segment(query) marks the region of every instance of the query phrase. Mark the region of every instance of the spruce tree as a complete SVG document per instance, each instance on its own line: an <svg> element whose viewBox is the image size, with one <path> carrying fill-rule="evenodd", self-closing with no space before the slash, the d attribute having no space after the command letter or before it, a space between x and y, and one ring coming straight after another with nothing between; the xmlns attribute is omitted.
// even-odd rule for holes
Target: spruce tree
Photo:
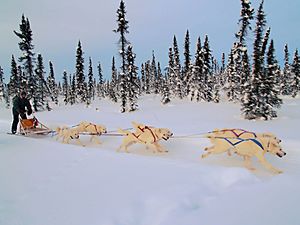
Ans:
<svg viewBox="0 0 300 225"><path fill-rule="evenodd" d="M69 101L71 105L75 104L76 102L76 75L74 74L71 79L71 86L70 91L71 89L70 94L70 101Z"/></svg>
<svg viewBox="0 0 300 225"><path fill-rule="evenodd" d="M294 54L294 57L293 62L291 66L291 71L293 75L292 88L292 97L296 97L297 94L299 94L300 88L300 62L298 53L298 49L297 48Z"/></svg>
<svg viewBox="0 0 300 225"><path fill-rule="evenodd" d="M141 86L140 90L141 88L141 93L145 93L145 84L146 80L145 73L144 63L142 63L141 66Z"/></svg>
<svg viewBox="0 0 300 225"><path fill-rule="evenodd" d="M119 85L120 91L121 104L121 108L120 110L122 113L126 111L127 97L128 92L127 87L128 87L127 82L129 78L127 77L126 64L126 50L129 43L125 36L126 33L129 33L128 28L129 28L128 23L126 19L126 15L125 4L123 0L121 0L120 5L117 11L117 18L118 28L113 32L118 33L120 33L120 37L119 42L120 48L119 53L121 57L122 61L121 66L121 71L119 77L120 81Z"/></svg>
<svg viewBox="0 0 300 225"><path fill-rule="evenodd" d="M32 36L32 32L28 18L26 18L26 20L24 15L22 15L21 24L19 25L20 31L21 32L14 31L15 35L21 39L19 43L19 47L22 52L22 56L18 59L23 65L23 70L25 77L26 82L25 91L29 92L29 98L32 98L36 96L35 92L37 84L36 81L34 73L34 66L35 60L34 55L35 55L33 51L34 50L34 46L32 43L33 39Z"/></svg>
<svg viewBox="0 0 300 225"><path fill-rule="evenodd" d="M37 94L35 99L34 102L34 107L36 111L45 109L44 108L45 100L45 95L44 76L45 72L44 70L43 59L41 54L38 54L37 59L37 63L35 71L38 85L37 87L36 94Z"/></svg>
<svg viewBox="0 0 300 225"><path fill-rule="evenodd" d="M66 105L68 104L70 99L69 94L69 87L68 76L66 71L64 71L63 74L63 81L62 85L63 95L63 101L65 104Z"/></svg>
<svg viewBox="0 0 300 225"><path fill-rule="evenodd" d="M184 59L183 76L183 85L185 88L184 95L187 96L189 91L188 90L189 83L191 72L191 68L190 68L192 64L191 62L190 47L190 40L189 33L188 29L185 36L184 51Z"/></svg>
<svg viewBox="0 0 300 225"><path fill-rule="evenodd" d="M210 101L212 101L212 96L213 96L212 92L213 88L212 76L211 59L212 59L211 52L209 44L208 36L206 34L203 48L203 76L205 88L205 100L209 102Z"/></svg>
<svg viewBox="0 0 300 225"><path fill-rule="evenodd" d="M176 78L174 70L174 57L173 50L170 46L168 54L169 57L167 71L167 76L168 86L170 90L171 93L174 93L175 87L176 86L175 81Z"/></svg>
<svg viewBox="0 0 300 225"><path fill-rule="evenodd" d="M111 81L109 87L109 95L110 99L114 102L115 102L119 101L117 99L118 86L117 88L118 85L117 70L115 66L115 60L113 56L112 63L112 76Z"/></svg>
<svg viewBox="0 0 300 225"><path fill-rule="evenodd" d="M76 99L80 101L82 103L87 101L87 98L85 90L85 83L84 66L84 62L83 53L84 55L82 48L81 43L79 40L76 52L76 70L75 74L76 80Z"/></svg>
<svg viewBox="0 0 300 225"><path fill-rule="evenodd" d="M120 47L119 53L121 57L122 61L121 69L123 74L125 74L126 64L126 50L127 46L129 43L125 36L126 33L129 33L128 28L129 28L128 23L128 22L126 19L126 15L125 4L123 0L121 0L120 5L117 11L117 18L118 28L115 30L113 31L116 33L120 33L120 37L119 41Z"/></svg>
<svg viewBox="0 0 300 225"><path fill-rule="evenodd" d="M274 44L273 40L271 40L267 53L267 64L263 92L266 103L264 106L264 118L268 119L272 119L273 117L277 117L276 108L279 108L282 103L282 100L278 97L279 93L279 89L278 85L276 81L276 77L278 73L279 68L278 63L275 57L275 51Z"/></svg>
<svg viewBox="0 0 300 225"><path fill-rule="evenodd" d="M98 76L99 80L98 85L97 91L98 89L98 97L100 98L104 98L104 84L102 71L101 64L102 63L98 62L98 67L97 65L98 72Z"/></svg>
<svg viewBox="0 0 300 225"><path fill-rule="evenodd" d="M126 55L127 61L127 69L128 73L127 77L129 78L128 83L128 97L129 111L136 111L138 108L137 100L138 100L139 87L137 75L137 67L135 64L135 55L133 52L132 47L130 44L127 49Z"/></svg>
<svg viewBox="0 0 300 225"><path fill-rule="evenodd" d="M254 17L253 18L254 13L254 9L251 6L251 2L248 0L241 0L241 7L240 16L241 16L239 20L240 29L239 29L238 33L235 34L237 39L239 44L240 42L241 46L245 46L245 39L247 35L248 31L248 29L251 30L251 21Z"/></svg>
<svg viewBox="0 0 300 225"><path fill-rule="evenodd" d="M291 66L289 62L289 54L288 45L286 44L284 48L284 66L283 73L281 81L281 94L284 95L291 95L292 93L292 87L291 89L292 79Z"/></svg>
<svg viewBox="0 0 300 225"><path fill-rule="evenodd" d="M174 34L173 43L174 61L174 68L175 86L174 92L175 96L181 99L183 98L183 92L182 94L183 89L182 76L181 72L181 68L179 52L176 36Z"/></svg>
<svg viewBox="0 0 300 225"><path fill-rule="evenodd" d="M94 94L94 77L93 73L92 62L91 58L89 58L88 76L87 93L87 98L86 102L89 106L91 103L92 99L94 99L93 92Z"/></svg>
<svg viewBox="0 0 300 225"><path fill-rule="evenodd" d="M170 92L167 80L166 80L167 78L165 77L162 82L163 82L162 85L162 101L161 99L162 104L166 104L170 102L171 101L170 98Z"/></svg>
<svg viewBox="0 0 300 225"><path fill-rule="evenodd" d="M3 101L5 96L5 90L4 79L3 75L4 76L3 70L1 66L0 67L0 101Z"/></svg>
<svg viewBox="0 0 300 225"><path fill-rule="evenodd" d="M144 90L146 94L150 94L151 92L151 64L149 60L145 63L144 73L145 77L144 88Z"/></svg>
<svg viewBox="0 0 300 225"><path fill-rule="evenodd" d="M58 104L58 90L55 78L54 72L53 65L51 61L49 61L49 74L47 79L47 83L49 87L50 91L50 95L53 96L55 104Z"/></svg>
<svg viewBox="0 0 300 225"><path fill-rule="evenodd" d="M268 119L270 118L269 114L265 112L268 103L266 96L268 92L265 87L266 78L267 76L265 71L264 60L264 46L263 48L265 42L263 36L264 29L266 24L265 14L263 10L263 5L264 1L262 0L259 7L256 17L256 22L255 35L253 55L253 65L250 82L249 90L244 94L242 104L242 111L246 119L257 119L261 118Z"/></svg>
<svg viewBox="0 0 300 225"><path fill-rule="evenodd" d="M184 64L183 73L186 74L189 70L189 68L191 64L190 46L190 41L189 32L187 29L186 33L184 47Z"/></svg>
<svg viewBox="0 0 300 225"><path fill-rule="evenodd" d="M203 48L201 45L201 41L200 37L198 37L196 46L195 61L194 65L192 69L192 74L193 78L191 78L189 82L191 91L192 92L191 99L192 101L194 97L195 97L197 101L205 100L205 87L203 75L203 70L204 64L203 60L204 60L203 52Z"/></svg>
<svg viewBox="0 0 300 225"><path fill-rule="evenodd" d="M226 95L229 101L234 101L236 98L237 100L238 93L236 85L237 84L236 80L237 76L237 73L235 68L234 55L234 50L232 49L230 54L228 58L228 62L227 67L225 72L226 76L226 84L224 88L226 93Z"/></svg>
<svg viewBox="0 0 300 225"><path fill-rule="evenodd" d="M157 65L157 83L156 81L157 88L156 86L157 90L157 94L162 92L162 88L163 74L162 74L160 62L158 62Z"/></svg>
<svg viewBox="0 0 300 225"><path fill-rule="evenodd" d="M13 96L20 92L20 79L18 71L17 64L15 60L13 55L12 54L11 65L11 71L9 85L9 95Z"/></svg>
<svg viewBox="0 0 300 225"><path fill-rule="evenodd" d="M150 93L154 93L157 94L158 92L158 81L157 76L158 78L156 63L155 55L154 54L154 50L152 53L152 58L150 68L150 72L149 76L150 75L149 79Z"/></svg>
<svg viewBox="0 0 300 225"><path fill-rule="evenodd" d="M245 59L247 52L246 37L248 33L248 30L251 30L251 21L254 17L254 10L251 6L251 2L248 0L241 0L241 5L240 18L238 23L239 25L239 31L235 35L237 40L234 44L232 49L233 63L230 68L231 72L231 80L230 78L231 83L226 85L229 85L231 90L231 95L229 100L234 101L239 100L241 95L243 95L244 90L242 87L247 81L247 76L249 75L243 73L249 68L242 68L246 64L242 61Z"/></svg>
<svg viewBox="0 0 300 225"><path fill-rule="evenodd" d="M126 112L127 99L127 95L128 91L127 86L128 82L127 81L127 77L121 72L119 76L120 77L119 90L119 95L121 103L120 110L121 114L122 113Z"/></svg>

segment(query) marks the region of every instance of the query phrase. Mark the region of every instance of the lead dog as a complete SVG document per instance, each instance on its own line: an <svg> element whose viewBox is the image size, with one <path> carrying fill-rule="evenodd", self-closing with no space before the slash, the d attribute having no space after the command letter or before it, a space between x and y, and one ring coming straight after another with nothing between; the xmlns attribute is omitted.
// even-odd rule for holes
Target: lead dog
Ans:
<svg viewBox="0 0 300 225"><path fill-rule="evenodd" d="M90 122L83 121L77 126L76 130L77 129L79 133L83 133L83 132L88 134L91 135L90 142L92 142L94 140L97 144L101 144L100 140L95 136L100 135L104 133L107 133L106 127L102 125L90 123Z"/></svg>
<svg viewBox="0 0 300 225"><path fill-rule="evenodd" d="M168 152L163 147L158 144L159 141L163 139L164 140L168 140L173 134L169 129L165 128L156 128L133 122L132 123L133 125L136 130L135 132L125 131L127 130L118 129L118 132L122 134L127 135L123 138L121 146L116 150L119 151L123 148L127 153L128 151L128 147L132 145L133 144L138 143L143 144L150 148L152 148L154 153L157 152Z"/></svg>
<svg viewBox="0 0 300 225"><path fill-rule="evenodd" d="M58 127L56 128L57 136L56 140L59 140L59 138L62 138L62 142L65 143L69 144L72 139L76 140L77 144L84 146L81 142L79 138L79 132L74 128L62 127Z"/></svg>
<svg viewBox="0 0 300 225"><path fill-rule="evenodd" d="M274 140L279 144L282 141L273 134L268 132L269 133L257 133L250 131L249 131L242 129L235 129L225 128L223 129L216 129L211 132L207 135L204 137L211 138L227 138L236 139L240 138L244 139L259 138L270 138ZM227 151L228 155L230 156L231 154L230 150Z"/></svg>
<svg viewBox="0 0 300 225"><path fill-rule="evenodd" d="M273 167L270 163L266 161L265 154L268 152L272 154L277 156L282 157L286 154L276 140L271 138L266 138L244 139L233 139L227 138L215 137L210 139L213 144L213 146L205 148L206 153L201 156L204 158L211 154L217 154L225 152L229 150L232 150L239 155L244 156L245 167L250 170L254 170L251 164L251 158L255 156L264 167L269 170L275 173L282 173L282 171Z"/></svg>

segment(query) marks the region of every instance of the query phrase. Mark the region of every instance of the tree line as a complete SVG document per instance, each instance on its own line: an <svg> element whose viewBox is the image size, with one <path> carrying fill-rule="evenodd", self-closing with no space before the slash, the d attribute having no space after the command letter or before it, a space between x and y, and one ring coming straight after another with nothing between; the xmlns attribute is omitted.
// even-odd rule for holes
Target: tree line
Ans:
<svg viewBox="0 0 300 225"><path fill-rule="evenodd" d="M162 104L167 104L176 98L200 102L213 102L218 103L222 99L241 104L241 114L247 119L271 119L277 116L277 110L282 104L281 96L286 95L296 97L300 90L300 68L298 50L294 51L292 63L287 43L284 48L284 68L280 67L275 54L275 44L271 36L271 28L267 26L266 16L263 8L265 0L262 0L256 12L252 7L250 0L241 0L241 6L238 30L235 34L235 40L226 61L225 53L222 54L222 59L219 63L212 54L208 35L204 35L203 45L199 36L196 45L196 52L192 54L190 48L190 35L187 29L183 49L183 60L180 59L179 45L174 34L172 46L168 49L168 65L163 68L157 61L153 50L152 58L141 64L140 69L136 64L136 56L132 45L126 36L129 32L129 22L126 18L125 2L121 0L117 13L117 26L114 32L120 36L118 53L121 59L120 66L116 66L115 57L112 58L111 75L110 80L104 80L100 61L97 65L97 72L94 73L92 59L88 59L88 73L85 75L85 60L81 42L77 44L75 72L71 75L64 71L62 75L62 82L56 82L52 61L49 62L49 73L46 78L42 54L34 54L34 48L29 19L22 15L19 31L14 31L15 35L20 38L19 47L22 53L17 62L12 55L10 80L6 85L3 79L3 71L0 66L0 100L4 99L9 107L11 96L23 90L27 91L36 111L50 109L49 101L57 103L59 98L63 99L64 104L84 103L90 105L95 99L108 98L115 102L120 104L120 112L133 111L138 110L138 100L141 95L153 94L160 95ZM254 37L253 52L249 53L246 39L251 33Z"/></svg>

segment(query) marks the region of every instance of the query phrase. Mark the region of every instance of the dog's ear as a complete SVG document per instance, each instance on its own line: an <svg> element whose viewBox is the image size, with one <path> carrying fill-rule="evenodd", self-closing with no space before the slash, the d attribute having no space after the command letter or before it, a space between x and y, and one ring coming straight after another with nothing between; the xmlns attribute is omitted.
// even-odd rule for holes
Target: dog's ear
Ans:
<svg viewBox="0 0 300 225"><path fill-rule="evenodd" d="M160 127L158 130L159 133L162 133L162 129Z"/></svg>

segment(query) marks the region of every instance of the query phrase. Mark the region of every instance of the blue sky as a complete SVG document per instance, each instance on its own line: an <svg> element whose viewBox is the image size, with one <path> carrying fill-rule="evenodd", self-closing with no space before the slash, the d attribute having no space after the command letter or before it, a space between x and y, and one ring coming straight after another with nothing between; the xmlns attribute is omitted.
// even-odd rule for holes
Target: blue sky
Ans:
<svg viewBox="0 0 300 225"><path fill-rule="evenodd" d="M13 30L19 30L19 25L22 13L29 18L33 34L33 43L35 47L35 53L42 53L47 74L49 70L49 59L54 63L55 76L60 79L64 70L72 74L75 70L75 53L78 41L81 40L87 69L88 57L92 57L95 73L97 61L101 62L105 77L110 77L111 58L115 55L119 67L118 48L117 43L119 36L111 31L116 28L116 11L119 5L119 0L71 0L54 0L50 1L42 0L0 0L0 32L1 36L0 49L0 65L8 76L10 72L11 55L14 54L17 59L21 53L18 47L18 38L14 35ZM133 49L137 56L136 61L138 66L151 57L153 49L155 51L156 59L161 62L162 66L166 66L168 58L168 49L172 44L173 35L176 35L181 55L183 51L184 37L187 29L189 29L191 38L191 54L195 51L196 40L199 35L204 41L204 35L208 34L211 48L215 57L219 60L223 51L228 54L234 40L234 34L238 29L238 22L240 10L240 0L182 0L178 1L170 0L125 0L129 30L128 38L133 45ZM265 0L264 9L267 15L267 22L271 29L271 36L274 40L278 60L282 63L284 43L288 43L292 61L293 52L299 47L300 39L300 0ZM252 5L256 10L260 1L252 0ZM248 43L253 43L253 36L248 36ZM249 47L251 53L253 48Z"/></svg>

